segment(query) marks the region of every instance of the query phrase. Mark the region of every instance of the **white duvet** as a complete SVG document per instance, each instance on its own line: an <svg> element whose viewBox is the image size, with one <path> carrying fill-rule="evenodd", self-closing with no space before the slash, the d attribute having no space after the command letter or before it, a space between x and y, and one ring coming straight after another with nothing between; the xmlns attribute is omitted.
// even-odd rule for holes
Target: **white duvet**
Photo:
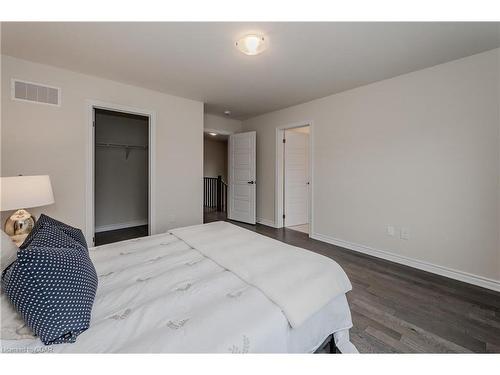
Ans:
<svg viewBox="0 0 500 375"><path fill-rule="evenodd" d="M44 347L39 339L30 337L29 331L2 295L2 335L1 346L3 352L36 352L40 351L93 353L98 352L187 353L220 352L224 353L263 352L311 352L330 334L334 332L337 345L344 351L356 351L349 341L348 330L352 325L345 294L338 295L296 329L292 329L281 308L270 300L262 291L246 282L172 234L163 234L99 247L89 250L99 278L99 284L93 309L90 328L79 336L76 343Z"/></svg>
<svg viewBox="0 0 500 375"><path fill-rule="evenodd" d="M272 301L281 308L293 328L297 328L305 321L334 298L351 290L352 286L344 271L336 262L324 256L280 242L226 222L221 221L212 223L179 228L170 232L206 256L260 290Z"/></svg>

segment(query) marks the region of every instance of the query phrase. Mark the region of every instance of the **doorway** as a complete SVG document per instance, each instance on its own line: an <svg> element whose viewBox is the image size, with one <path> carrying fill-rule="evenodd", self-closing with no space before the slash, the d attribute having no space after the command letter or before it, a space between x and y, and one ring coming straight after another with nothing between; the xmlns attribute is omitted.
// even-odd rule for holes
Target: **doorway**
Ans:
<svg viewBox="0 0 500 375"><path fill-rule="evenodd" d="M203 210L205 223L213 221L225 220L227 216L228 177L228 141L229 135L214 131L204 131L204 151L203 168L204 172L203 187Z"/></svg>
<svg viewBox="0 0 500 375"><path fill-rule="evenodd" d="M87 205L87 235L88 241L96 246L149 235L152 231L151 225L152 179L151 171L152 151L150 146L154 121L153 113L136 112L124 107L99 103L98 105L90 104L92 124L90 137L91 141L90 158L87 194L89 201Z"/></svg>
<svg viewBox="0 0 500 375"><path fill-rule="evenodd" d="M276 221L278 227L284 227L307 234L311 234L311 175L310 171L311 167L311 125L303 125L301 126L291 126L278 129L277 138L277 168L276 191L277 202L276 207L276 211L279 216Z"/></svg>

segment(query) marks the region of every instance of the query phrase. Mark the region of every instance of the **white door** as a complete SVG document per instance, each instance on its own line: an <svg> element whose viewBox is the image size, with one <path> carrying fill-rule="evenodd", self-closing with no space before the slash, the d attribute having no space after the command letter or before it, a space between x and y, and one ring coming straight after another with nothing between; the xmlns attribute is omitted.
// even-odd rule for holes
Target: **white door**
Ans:
<svg viewBox="0 0 500 375"><path fill-rule="evenodd" d="M309 134L299 132L291 130L285 130L284 157L284 222L286 227L291 226L305 224L309 223L309 211L308 207L309 195Z"/></svg>
<svg viewBox="0 0 500 375"><path fill-rule="evenodd" d="M236 134L229 136L228 159L229 183L229 188L228 197L229 201L228 210L228 218L234 220L248 223L255 224L256 220L256 131Z"/></svg>

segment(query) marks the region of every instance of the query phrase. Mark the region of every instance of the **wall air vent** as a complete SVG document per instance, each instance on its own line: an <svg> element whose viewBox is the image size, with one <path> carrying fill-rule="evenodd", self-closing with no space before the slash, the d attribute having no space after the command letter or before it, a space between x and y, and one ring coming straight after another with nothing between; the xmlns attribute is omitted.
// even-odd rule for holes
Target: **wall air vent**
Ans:
<svg viewBox="0 0 500 375"><path fill-rule="evenodd" d="M58 88L42 84L24 81L16 79L12 79L11 86L12 99L15 100L25 101L34 103L50 105L56 106L60 106L61 98L61 90Z"/></svg>

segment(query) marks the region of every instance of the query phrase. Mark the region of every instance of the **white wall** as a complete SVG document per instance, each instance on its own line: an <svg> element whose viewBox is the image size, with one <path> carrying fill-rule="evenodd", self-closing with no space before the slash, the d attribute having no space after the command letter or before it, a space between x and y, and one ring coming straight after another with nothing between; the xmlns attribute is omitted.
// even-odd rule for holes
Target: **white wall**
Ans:
<svg viewBox="0 0 500 375"><path fill-rule="evenodd" d="M204 138L204 177L216 177L220 175L222 176L223 180L227 182L227 158L228 156L227 141L217 141Z"/></svg>
<svg viewBox="0 0 500 375"><path fill-rule="evenodd" d="M211 130L222 132L224 134L231 134L236 133L241 131L242 127L242 121L234 119L227 117L223 117L208 113L204 113L204 127L206 131Z"/></svg>
<svg viewBox="0 0 500 375"><path fill-rule="evenodd" d="M312 122L313 152L313 234L317 238L485 286L500 289L499 209L500 205L499 50L494 50L334 95L243 121L244 130L257 130L257 217L274 222L275 144L276 128L287 124ZM387 236L386 231L387 224L408 228L411 233L408 240Z"/></svg>
<svg viewBox="0 0 500 375"><path fill-rule="evenodd" d="M31 211L36 214L44 212L72 225L85 229L85 202L88 130L86 100L91 99L156 111L156 163L155 167L156 215L153 219L157 232L163 232L170 228L202 222L203 127L203 103L48 66L34 63L2 55L2 176L41 174L50 174L52 181L56 204ZM62 88L62 107L54 107L10 100L10 79L15 78L46 84Z"/></svg>
<svg viewBox="0 0 500 375"><path fill-rule="evenodd" d="M95 225L96 231L102 231L148 224L148 149L130 149L127 157L125 148L95 147ZM148 118L140 116L126 116L107 111L95 111L95 137L96 143L112 143L148 147Z"/></svg>

